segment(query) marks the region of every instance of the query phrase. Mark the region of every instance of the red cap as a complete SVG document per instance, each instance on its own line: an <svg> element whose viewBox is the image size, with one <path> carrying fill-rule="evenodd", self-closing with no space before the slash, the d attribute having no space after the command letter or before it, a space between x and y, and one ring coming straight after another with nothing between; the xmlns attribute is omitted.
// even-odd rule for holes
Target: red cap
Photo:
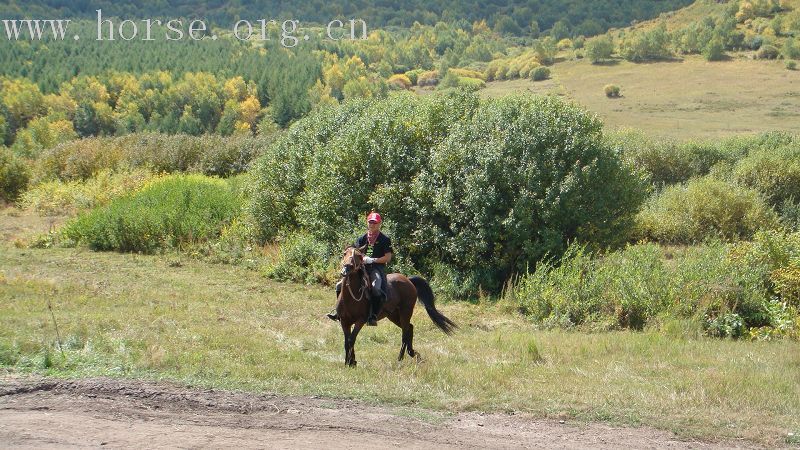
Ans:
<svg viewBox="0 0 800 450"><path fill-rule="evenodd" d="M367 217L367 221L370 222L374 221L378 223L381 223L382 221L381 215L375 212L371 212Z"/></svg>

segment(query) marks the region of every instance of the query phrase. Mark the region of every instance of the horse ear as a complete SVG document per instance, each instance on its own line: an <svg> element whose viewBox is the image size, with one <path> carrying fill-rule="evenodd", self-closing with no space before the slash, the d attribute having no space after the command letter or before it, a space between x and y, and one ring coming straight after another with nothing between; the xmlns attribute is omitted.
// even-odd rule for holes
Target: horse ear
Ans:
<svg viewBox="0 0 800 450"><path fill-rule="evenodd" d="M366 243L364 246L357 248L358 251L363 254L366 252L368 246Z"/></svg>

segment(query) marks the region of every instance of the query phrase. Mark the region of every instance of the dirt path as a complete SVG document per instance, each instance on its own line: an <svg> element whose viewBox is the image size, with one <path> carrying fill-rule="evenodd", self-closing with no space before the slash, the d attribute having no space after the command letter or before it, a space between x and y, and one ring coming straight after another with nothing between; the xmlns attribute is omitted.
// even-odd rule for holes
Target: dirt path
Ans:
<svg viewBox="0 0 800 450"><path fill-rule="evenodd" d="M462 413L451 415L436 412L364 405L358 401L269 395L188 388L173 384L109 379L61 380L0 377L0 447L50 448L55 447L107 447L254 448L352 448L366 445L370 447L439 448L469 447L478 448L722 448L719 444L681 441L668 433L646 428L616 428L598 424L580 425L507 414Z"/></svg>

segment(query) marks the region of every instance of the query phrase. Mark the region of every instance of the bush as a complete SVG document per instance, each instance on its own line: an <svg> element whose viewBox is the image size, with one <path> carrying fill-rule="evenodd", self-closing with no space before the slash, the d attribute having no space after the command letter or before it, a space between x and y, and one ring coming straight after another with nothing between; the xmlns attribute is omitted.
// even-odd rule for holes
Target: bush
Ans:
<svg viewBox="0 0 800 450"><path fill-rule="evenodd" d="M400 74L394 74L388 79L388 83L390 86L394 86L398 87L402 89L408 89L412 86L412 82L406 75Z"/></svg>
<svg viewBox="0 0 800 450"><path fill-rule="evenodd" d="M612 98L616 98L620 97L620 87L616 85L611 84L607 84L609 85L604 86L604 92L607 97Z"/></svg>
<svg viewBox="0 0 800 450"><path fill-rule="evenodd" d="M609 36L606 35L594 38L588 40L585 45L586 51L586 56L592 64L595 64L611 58L613 50L613 42Z"/></svg>
<svg viewBox="0 0 800 450"><path fill-rule="evenodd" d="M486 81L484 73L480 72L480 71L463 68L450 68L450 72L460 77L474 78Z"/></svg>
<svg viewBox="0 0 800 450"><path fill-rule="evenodd" d="M635 62L640 62L650 60L668 59L673 55L670 49L670 37L663 22L656 27L648 31L633 32L629 34L620 46L620 54L627 60Z"/></svg>
<svg viewBox="0 0 800 450"><path fill-rule="evenodd" d="M318 283L331 284L332 280L331 273L335 272L338 261L334 260L327 245L319 241L309 234L300 232L291 234L280 242L280 253L276 262L267 266L265 270L268 277L280 281L290 281L308 284Z"/></svg>
<svg viewBox="0 0 800 450"><path fill-rule="evenodd" d="M531 71L530 76L533 81L541 81L550 78L550 69L543 66L539 66Z"/></svg>
<svg viewBox="0 0 800 450"><path fill-rule="evenodd" d="M66 242L85 244L95 250L135 251L149 253L165 248L175 248L183 245L210 240L219 236L221 228L232 220L240 212L241 202L226 181L199 175L172 175L151 184L139 191L113 200L107 205L84 214L68 223L64 228L62 234Z"/></svg>
<svg viewBox="0 0 800 450"><path fill-rule="evenodd" d="M796 70L797 66L797 62L793 60L790 60L785 62L785 66L787 70Z"/></svg>
<svg viewBox="0 0 800 450"><path fill-rule="evenodd" d="M439 73L436 69L431 71L427 71L422 73L418 75L417 81L417 85L421 87L430 86L436 86L439 82Z"/></svg>
<svg viewBox="0 0 800 450"><path fill-rule="evenodd" d="M36 185L21 196L20 203L22 207L31 209L42 215L48 216L63 215L73 215L79 212L107 204L113 199L137 191L157 177L144 169L139 169L129 172L113 173L105 168L94 177L87 180L59 181L50 181Z"/></svg>
<svg viewBox="0 0 800 450"><path fill-rule="evenodd" d="M250 163L275 137L269 136L255 138L248 136L225 137L214 135L193 136L185 135L168 135L152 133L137 133L119 137L107 138L88 138L66 143L44 152L37 162L36 181L63 180L87 180L105 169L113 171L134 168L142 168L156 173L163 172L167 173L192 171L208 175L225 177L243 172L249 168Z"/></svg>
<svg viewBox="0 0 800 450"><path fill-rule="evenodd" d="M482 89L486 87L486 83L482 79L466 77L459 77L458 82L458 87L462 88L468 91L476 91Z"/></svg>
<svg viewBox="0 0 800 450"><path fill-rule="evenodd" d="M749 239L760 229L770 229L778 226L778 217L756 191L717 180L708 177L689 181L686 185L677 185L669 187L649 200L638 217L639 226L643 237L666 243L689 244L717 238L726 240Z"/></svg>
<svg viewBox="0 0 800 450"><path fill-rule="evenodd" d="M423 69L415 69L405 72L405 74L408 78L411 81L412 85L417 85L418 77L421 73L425 72L425 70Z"/></svg>
<svg viewBox="0 0 800 450"><path fill-rule="evenodd" d="M769 290L764 281L765 269L761 266L744 266L731 256L730 246L716 244L692 248L666 258L661 248L654 244L634 245L596 258L580 246L570 246L557 265L550 261L537 264L535 271L520 278L505 291L505 300L517 304L522 312L545 327L567 327L578 326L589 329L642 329L648 326L658 326L664 317L698 320L708 335L740 337L749 327L771 326L773 320L769 310Z"/></svg>
<svg viewBox="0 0 800 450"><path fill-rule="evenodd" d="M0 147L0 201L9 202L14 202L27 187L30 177L28 168L24 162L13 154L5 147Z"/></svg>
<svg viewBox="0 0 800 450"><path fill-rule="evenodd" d="M725 58L725 48L723 40L718 36L714 36L705 46L703 50L703 54L704 58L708 61L719 61Z"/></svg>
<svg viewBox="0 0 800 450"><path fill-rule="evenodd" d="M683 182L695 177L707 175L715 168L718 172L722 172L723 166L731 166L751 149L763 146L779 145L764 135L729 139L722 141L689 141L680 143L667 139L654 139L640 132L629 130L615 132L607 133L604 137L609 144L619 149L627 160L648 174L654 186L660 188L665 185Z"/></svg>
<svg viewBox="0 0 800 450"><path fill-rule="evenodd" d="M778 49L772 45L764 45L759 48L756 54L756 59L776 59L780 54Z"/></svg>
<svg viewBox="0 0 800 450"><path fill-rule="evenodd" d="M395 95L386 100L342 105L339 109L314 114L292 126L286 139L267 150L255 166L253 199L249 208L259 225L261 238L270 240L299 228L334 249L350 241L363 226L364 213L375 207L388 219L384 227L396 242L396 251L422 273L456 273L466 292L497 292L511 274L521 272L546 254L559 255L572 239L599 247L618 245L626 240L632 228L634 215L645 196L645 183L616 153L601 143L600 120L573 105L554 98L518 97L482 101L474 94L453 90L446 95L420 98L408 95Z"/></svg>
<svg viewBox="0 0 800 450"><path fill-rule="evenodd" d="M790 200L800 201L800 143L785 146L769 148L761 148L753 150L747 157L739 161L735 166L732 173L732 177L735 182L759 191L768 200L770 204L776 207Z"/></svg>
<svg viewBox="0 0 800 450"><path fill-rule="evenodd" d="M784 42L782 49L782 54L785 59L800 59L800 46L797 45L794 38L788 37Z"/></svg>

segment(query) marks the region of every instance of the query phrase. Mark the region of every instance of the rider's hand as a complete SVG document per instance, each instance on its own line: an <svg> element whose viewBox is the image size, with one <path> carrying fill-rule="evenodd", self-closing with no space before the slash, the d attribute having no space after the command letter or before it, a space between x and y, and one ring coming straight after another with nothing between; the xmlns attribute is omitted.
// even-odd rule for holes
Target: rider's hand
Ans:
<svg viewBox="0 0 800 450"><path fill-rule="evenodd" d="M365 256L363 259L364 263L367 264L372 264L375 262L375 258L369 257L370 256Z"/></svg>

